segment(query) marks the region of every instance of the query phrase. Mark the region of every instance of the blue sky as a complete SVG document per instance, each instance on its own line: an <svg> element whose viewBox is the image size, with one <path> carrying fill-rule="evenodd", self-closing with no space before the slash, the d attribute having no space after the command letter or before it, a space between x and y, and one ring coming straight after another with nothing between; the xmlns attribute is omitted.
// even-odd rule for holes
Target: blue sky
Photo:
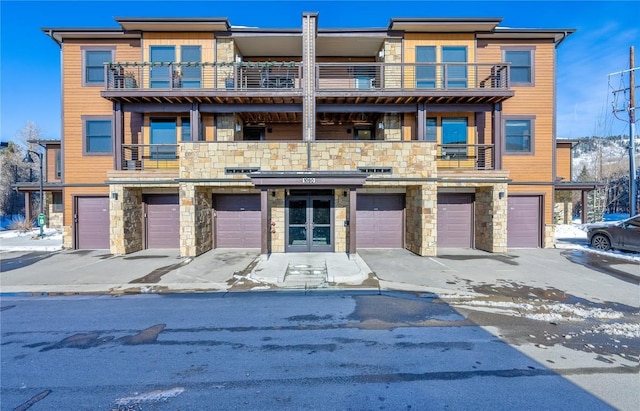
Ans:
<svg viewBox="0 0 640 411"><path fill-rule="evenodd" d="M60 63L58 46L41 31L40 27L118 27L113 17L227 17L232 25L286 28L300 28L302 11L318 11L320 28L353 27L387 27L391 17L502 17L501 26L516 28L574 28L578 31L565 40L558 50L557 137L575 138L594 135L629 134L628 123L613 119L610 109L613 97L608 84L608 74L629 69L629 47L635 46L636 66L640 65L640 4L639 0L617 1L396 1L387 0L344 1L132 1L119 0L103 1L22 1L0 0L0 140L12 140L29 120L41 127L43 138L60 138Z"/></svg>

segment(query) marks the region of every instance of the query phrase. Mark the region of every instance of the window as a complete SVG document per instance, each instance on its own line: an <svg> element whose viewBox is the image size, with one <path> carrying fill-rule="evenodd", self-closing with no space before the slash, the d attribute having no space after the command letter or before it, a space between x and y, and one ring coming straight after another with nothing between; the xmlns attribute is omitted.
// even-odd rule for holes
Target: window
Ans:
<svg viewBox="0 0 640 411"><path fill-rule="evenodd" d="M156 119L151 119L150 126L150 158L156 160L173 160L177 158L176 152L177 146L177 127L175 118L158 118Z"/></svg>
<svg viewBox="0 0 640 411"><path fill-rule="evenodd" d="M201 88L201 81L202 67L199 65L185 65L181 65L181 88ZM181 63L201 63L201 46L181 46Z"/></svg>
<svg viewBox="0 0 640 411"><path fill-rule="evenodd" d="M416 46L416 70L415 74L416 78L416 88L436 88L436 66L433 64L418 64L421 63L436 63L436 48L433 46Z"/></svg>
<svg viewBox="0 0 640 411"><path fill-rule="evenodd" d="M533 50L504 50L504 61L511 63L510 70L510 83L516 85L533 85Z"/></svg>
<svg viewBox="0 0 640 411"><path fill-rule="evenodd" d="M84 85L101 85L105 84L105 72L104 63L109 63L113 61L113 50L84 50Z"/></svg>
<svg viewBox="0 0 640 411"><path fill-rule="evenodd" d="M442 118L442 156L447 159L458 158L467 156L467 118Z"/></svg>
<svg viewBox="0 0 640 411"><path fill-rule="evenodd" d="M190 118L188 117L183 117L181 120L181 141L186 142L192 141L191 134L191 129Z"/></svg>
<svg viewBox="0 0 640 411"><path fill-rule="evenodd" d="M87 154L112 154L112 123L111 119L84 119L84 152Z"/></svg>
<svg viewBox="0 0 640 411"><path fill-rule="evenodd" d="M151 66L150 69L150 88L170 88L179 82L178 81L168 64L175 62L175 46L150 46L150 58L152 63L158 63Z"/></svg>
<svg viewBox="0 0 640 411"><path fill-rule="evenodd" d="M452 65L445 64L444 68L445 70L444 74L446 83L446 88L467 88L467 68L466 64L450 64ZM442 47L442 63L467 63L467 51L466 47Z"/></svg>
<svg viewBox="0 0 640 411"><path fill-rule="evenodd" d="M427 117L426 120L426 141L437 141L437 118Z"/></svg>
<svg viewBox="0 0 640 411"><path fill-rule="evenodd" d="M505 121L505 153L532 153L533 127L533 119L510 119Z"/></svg>
<svg viewBox="0 0 640 411"><path fill-rule="evenodd" d="M55 154L55 178L57 179L61 179L62 169L62 159L61 150L58 149Z"/></svg>
<svg viewBox="0 0 640 411"><path fill-rule="evenodd" d="M63 212L64 208L63 207L63 197L62 192L52 192L52 197L53 211L56 212Z"/></svg>

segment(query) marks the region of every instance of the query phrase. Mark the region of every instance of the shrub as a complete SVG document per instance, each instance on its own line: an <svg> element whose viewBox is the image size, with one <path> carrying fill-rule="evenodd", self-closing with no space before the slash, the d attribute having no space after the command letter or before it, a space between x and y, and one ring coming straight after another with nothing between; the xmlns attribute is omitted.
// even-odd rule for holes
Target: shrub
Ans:
<svg viewBox="0 0 640 411"><path fill-rule="evenodd" d="M8 226L9 230L16 230L24 232L31 230L34 226L34 222L31 220L23 216L14 216Z"/></svg>

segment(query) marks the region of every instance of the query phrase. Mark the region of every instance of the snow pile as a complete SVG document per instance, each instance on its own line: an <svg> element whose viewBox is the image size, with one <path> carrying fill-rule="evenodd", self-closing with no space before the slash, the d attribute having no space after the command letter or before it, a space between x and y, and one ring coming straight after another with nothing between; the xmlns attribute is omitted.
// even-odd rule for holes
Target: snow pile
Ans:
<svg viewBox="0 0 640 411"><path fill-rule="evenodd" d="M612 324L602 324L597 327L594 332L596 333L601 332L613 336L619 336L631 338L640 338L640 323L614 323Z"/></svg>
<svg viewBox="0 0 640 411"><path fill-rule="evenodd" d="M557 225L556 228L555 235L556 239L587 239L587 233L586 229L583 225L579 224L575 224L571 225Z"/></svg>

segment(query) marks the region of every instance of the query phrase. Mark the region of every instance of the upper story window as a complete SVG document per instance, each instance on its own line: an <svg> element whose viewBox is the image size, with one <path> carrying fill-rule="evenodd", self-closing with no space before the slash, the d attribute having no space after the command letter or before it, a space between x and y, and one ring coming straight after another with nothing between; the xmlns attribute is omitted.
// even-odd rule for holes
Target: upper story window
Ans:
<svg viewBox="0 0 640 411"><path fill-rule="evenodd" d="M150 122L150 158L156 160L175 160L177 157L177 118L152 118Z"/></svg>
<svg viewBox="0 0 640 411"><path fill-rule="evenodd" d="M103 64L113 62L113 49L85 49L83 52L84 59L83 64L83 85L88 86L101 86L105 84L105 68Z"/></svg>
<svg viewBox="0 0 640 411"><path fill-rule="evenodd" d="M112 153L112 123L111 118L105 117L85 117L83 123L84 123L83 130L84 152L86 154L93 155L108 155Z"/></svg>
<svg viewBox="0 0 640 411"><path fill-rule="evenodd" d="M57 179L61 179L62 171L62 154L60 149L58 149L55 153L55 178Z"/></svg>
<svg viewBox="0 0 640 411"><path fill-rule="evenodd" d="M181 88L201 88L202 67L198 64L191 65L187 64L185 65L181 65L180 73L181 79ZM180 50L181 54L181 63L201 63L201 46L182 45Z"/></svg>
<svg viewBox="0 0 640 411"><path fill-rule="evenodd" d="M466 64L452 64L450 65L445 65L445 70L444 77L446 84L446 88L467 88L467 68ZM457 46L455 47L442 47L442 63L467 63L467 48L463 46Z"/></svg>
<svg viewBox="0 0 640 411"><path fill-rule="evenodd" d="M504 49L504 61L511 63L510 70L510 83L517 86L528 85L534 85L534 72L533 68L534 50L530 48L526 49Z"/></svg>
<svg viewBox="0 0 640 411"><path fill-rule="evenodd" d="M442 156L447 159L458 158L467 156L467 133L468 119L463 117L464 118L442 118L442 135L441 139L442 145Z"/></svg>
<svg viewBox="0 0 640 411"><path fill-rule="evenodd" d="M166 63L172 63L176 61L175 54L175 46L150 46L150 59L152 63L159 63L156 65L152 65L150 69L150 84L151 88L171 88L177 81L177 72L173 72L171 67Z"/></svg>
<svg viewBox="0 0 640 411"><path fill-rule="evenodd" d="M534 124L534 119L531 117L524 117L522 118L515 118L505 119L505 153L510 154L533 154Z"/></svg>
<svg viewBox="0 0 640 411"><path fill-rule="evenodd" d="M417 64L415 71L416 88L435 88L437 83L436 74L436 66L428 64L423 65ZM436 46L416 46L416 58L415 56L416 63L436 63Z"/></svg>

